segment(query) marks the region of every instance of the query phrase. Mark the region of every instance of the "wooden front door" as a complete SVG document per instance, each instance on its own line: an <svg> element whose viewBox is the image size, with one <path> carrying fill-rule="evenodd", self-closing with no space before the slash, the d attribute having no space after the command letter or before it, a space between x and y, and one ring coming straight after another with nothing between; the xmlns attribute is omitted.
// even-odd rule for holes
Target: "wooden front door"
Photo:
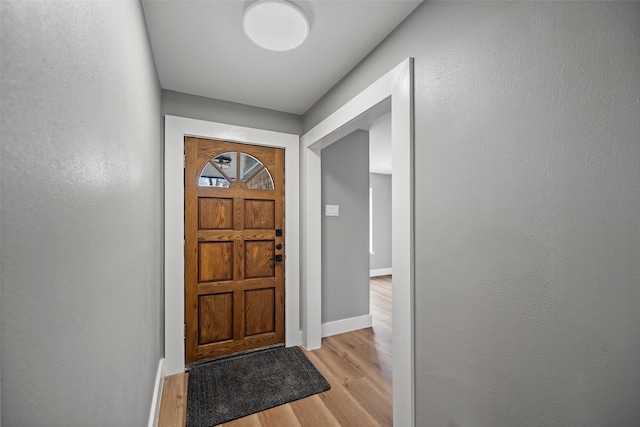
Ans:
<svg viewBox="0 0 640 427"><path fill-rule="evenodd" d="M190 363L202 360L268 346L284 342L284 150L204 139L187 137L185 141L185 334L186 362Z"/></svg>

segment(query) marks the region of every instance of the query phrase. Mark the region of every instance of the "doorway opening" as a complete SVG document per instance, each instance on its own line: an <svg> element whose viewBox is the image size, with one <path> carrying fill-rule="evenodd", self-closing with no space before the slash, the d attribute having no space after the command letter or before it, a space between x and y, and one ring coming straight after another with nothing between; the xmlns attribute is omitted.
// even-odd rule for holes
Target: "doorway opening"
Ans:
<svg viewBox="0 0 640 427"><path fill-rule="evenodd" d="M392 238L393 298L393 420L395 425L415 426L414 365L414 301L413 180L413 60L409 57L301 137L301 164L303 173L301 198L302 244L301 311L302 341L307 349L320 348L321 332L321 266L322 262L321 233L321 150L391 110L392 127L392 159L393 181L392 217L394 234Z"/></svg>

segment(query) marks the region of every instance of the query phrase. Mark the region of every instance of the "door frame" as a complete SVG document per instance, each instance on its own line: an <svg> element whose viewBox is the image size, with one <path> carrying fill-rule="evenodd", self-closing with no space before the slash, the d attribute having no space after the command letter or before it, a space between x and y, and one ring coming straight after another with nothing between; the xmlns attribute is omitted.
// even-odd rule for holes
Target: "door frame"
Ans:
<svg viewBox="0 0 640 427"><path fill-rule="evenodd" d="M286 252L285 275L285 346L295 346L301 344L299 308L300 299L299 268L300 229L299 224L299 135L264 130L168 115L165 116L164 179L164 281L165 285L164 300L164 345L165 349L164 376L183 372L185 367L184 316L184 165L184 136L190 136L263 146L285 149L285 244Z"/></svg>
<svg viewBox="0 0 640 427"><path fill-rule="evenodd" d="M302 335L303 343L307 349L319 348L321 340L321 177L321 150L354 131L364 127L373 120L391 110L392 130L392 258L393 280L392 294L393 354L393 423L398 426L415 426L415 388L414 277L414 118L413 103L413 58L408 58L357 95L301 137L301 166L303 173L303 197L301 201L302 241L303 254L301 283L302 307Z"/></svg>

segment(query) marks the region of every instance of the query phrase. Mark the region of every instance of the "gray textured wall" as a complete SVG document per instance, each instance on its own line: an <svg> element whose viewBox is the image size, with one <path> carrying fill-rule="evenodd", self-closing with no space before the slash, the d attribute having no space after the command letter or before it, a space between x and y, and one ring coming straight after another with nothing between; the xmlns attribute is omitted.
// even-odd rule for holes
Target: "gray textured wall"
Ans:
<svg viewBox="0 0 640 427"><path fill-rule="evenodd" d="M297 115L225 101L187 94L168 90L162 90L162 113L164 114L248 127L287 133L302 134L302 117Z"/></svg>
<svg viewBox="0 0 640 427"><path fill-rule="evenodd" d="M392 179L391 175L387 175L372 173L369 176L369 185L372 190L373 232L373 248L375 253L370 255L370 270L392 268L392 215L391 213Z"/></svg>
<svg viewBox="0 0 640 427"><path fill-rule="evenodd" d="M346 319L369 314L369 190L368 155L369 145L368 132L356 131L322 150L321 195L323 213L322 220L322 323ZM328 217L323 214L327 204L340 205L340 215L336 217Z"/></svg>
<svg viewBox="0 0 640 427"><path fill-rule="evenodd" d="M416 402L418 426L499 426L526 425L635 426L640 418L640 134L640 2L425 2L351 73L304 116L307 129L408 56L415 57L415 224Z"/></svg>
<svg viewBox="0 0 640 427"><path fill-rule="evenodd" d="M162 354L161 211L161 107L160 92L140 2L2 2L1 42L1 124L2 366L2 425L7 426L141 426L147 423L157 367Z"/></svg>

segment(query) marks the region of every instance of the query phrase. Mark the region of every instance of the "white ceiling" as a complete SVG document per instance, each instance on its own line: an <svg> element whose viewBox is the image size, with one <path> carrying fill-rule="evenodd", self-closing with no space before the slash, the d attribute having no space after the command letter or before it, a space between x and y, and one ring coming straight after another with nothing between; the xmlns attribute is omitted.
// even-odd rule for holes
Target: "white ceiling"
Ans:
<svg viewBox="0 0 640 427"><path fill-rule="evenodd" d="M302 115L381 41L419 4L422 0L321 0L291 1L307 14L310 23L310 35L305 44L290 52L274 52L261 49L246 38L241 25L244 9L254 1L234 0L142 0L155 60L162 88L197 95Z"/></svg>

